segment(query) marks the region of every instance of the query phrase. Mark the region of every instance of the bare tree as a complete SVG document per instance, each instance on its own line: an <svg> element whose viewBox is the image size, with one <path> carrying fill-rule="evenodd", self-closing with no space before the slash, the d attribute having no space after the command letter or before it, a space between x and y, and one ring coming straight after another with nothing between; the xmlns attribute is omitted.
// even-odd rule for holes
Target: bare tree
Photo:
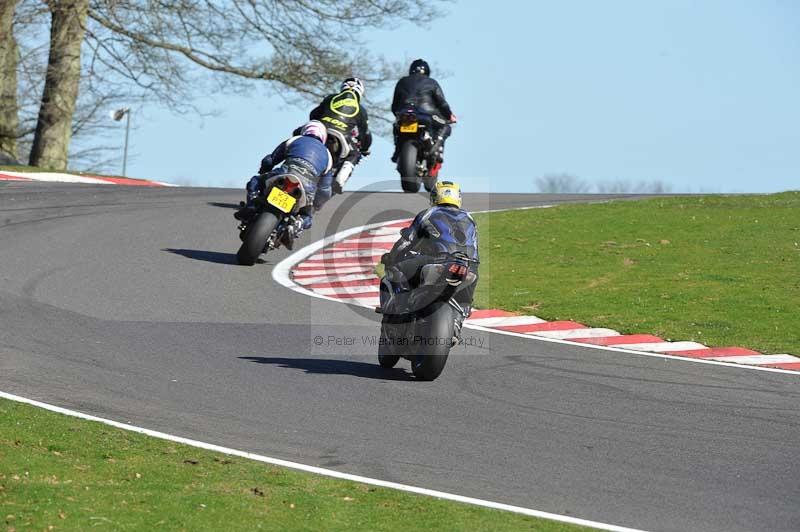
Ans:
<svg viewBox="0 0 800 532"><path fill-rule="evenodd" d="M13 33L6 36L13 37L18 47L15 64L12 72L10 64L6 72L13 73L14 78L13 97L8 98L7 113L0 118L5 139L16 144L17 160L28 160L32 138L35 130L44 84L46 70L49 33L46 24L49 19L49 13L46 6L40 5L32 0L21 0L17 2L13 23Z"/></svg>
<svg viewBox="0 0 800 532"><path fill-rule="evenodd" d="M595 185L595 188L598 193L624 193L657 194L670 192L672 188L669 184L659 180L649 181L642 181L636 182L625 180L600 182Z"/></svg>
<svg viewBox="0 0 800 532"><path fill-rule="evenodd" d="M229 89L242 88L247 80L267 81L276 89L302 96L317 98L329 91L333 83L355 73L369 82L381 83L395 73L384 60L374 57L366 48L360 36L364 29L393 27L403 21L426 21L438 15L431 2L423 0L254 0L183 0L153 4L151 0L92 0L90 18L97 23L88 33L98 60L142 88L156 92L160 98L173 105L181 105L193 88L191 83L199 80L192 65L222 76L213 77L218 87Z"/></svg>
<svg viewBox="0 0 800 532"><path fill-rule="evenodd" d="M420 0L208 0L45 0L52 16L48 65L31 153L31 163L56 168L66 167L70 131L74 131L78 72L81 64L81 43L84 39L83 76L91 78L97 99L87 100L89 106L110 95L126 94L132 99L155 99L178 111L191 108L196 95L225 92L242 93L257 85L266 86L292 104L320 98L344 78L355 74L369 83L369 95L399 74L399 66L369 52L361 35L365 29L396 27L400 22L424 23L439 14L433 2Z"/></svg>
<svg viewBox="0 0 800 532"><path fill-rule="evenodd" d="M19 58L19 51L13 31L14 16L17 0L0 0L0 71L4 72L0 78L0 156L14 161L18 160L17 133L19 126L17 112L17 66Z"/></svg>
<svg viewBox="0 0 800 532"><path fill-rule="evenodd" d="M51 13L50 44L47 73L30 158L30 165L56 169L67 169L68 153L72 132L72 122L80 84L81 64L81 46L85 32L85 24L89 5L88 0L48 0L47 4Z"/></svg>
<svg viewBox="0 0 800 532"><path fill-rule="evenodd" d="M590 191L590 185L576 176L564 173L557 174L547 174L535 179L535 184L539 192L546 193L586 193Z"/></svg>
<svg viewBox="0 0 800 532"><path fill-rule="evenodd" d="M8 127L8 135L17 142L18 160L28 160L37 123L48 65L50 11L46 5L37 0L21 0L17 5L14 20L14 34L19 45L16 107L3 122L10 124L10 118L17 120L17 125ZM72 119L69 159L70 165L84 170L100 172L105 171L120 158L118 142L110 143L104 130L116 129L116 125L109 121L107 111L123 104L141 104L140 100L130 96L129 90L120 83L115 83L104 76L97 76L91 61L87 59L87 47L84 41L82 68L79 93Z"/></svg>

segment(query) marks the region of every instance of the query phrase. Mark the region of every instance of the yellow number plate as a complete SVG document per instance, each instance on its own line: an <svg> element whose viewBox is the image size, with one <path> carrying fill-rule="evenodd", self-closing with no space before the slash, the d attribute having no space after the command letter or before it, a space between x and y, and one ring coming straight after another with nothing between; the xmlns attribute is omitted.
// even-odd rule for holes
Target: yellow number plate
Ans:
<svg viewBox="0 0 800 532"><path fill-rule="evenodd" d="M285 213L289 213L296 203L296 199L282 190L274 186L271 190L267 198L268 203Z"/></svg>
<svg viewBox="0 0 800 532"><path fill-rule="evenodd" d="M403 133L416 133L418 130L418 124L419 123L415 122L410 124L400 126L400 132Z"/></svg>

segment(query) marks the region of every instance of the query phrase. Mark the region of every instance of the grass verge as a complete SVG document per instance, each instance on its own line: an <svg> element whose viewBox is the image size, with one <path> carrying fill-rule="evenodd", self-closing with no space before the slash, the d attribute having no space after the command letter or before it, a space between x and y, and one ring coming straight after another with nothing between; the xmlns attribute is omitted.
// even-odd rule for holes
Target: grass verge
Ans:
<svg viewBox="0 0 800 532"><path fill-rule="evenodd" d="M766 195L673 197L638 201L621 201L475 215L481 235L481 280L476 293L476 307L499 308L535 315L548 320L572 319L594 327L609 327L625 333L649 333L673 340L693 340L712 346L743 346L767 353L800 354L800 321L797 306L800 296L800 191Z"/></svg>
<svg viewBox="0 0 800 532"><path fill-rule="evenodd" d="M0 507L7 530L87 530L94 527L117 530L447 530L533 530L545 532L579 531L586 528L290 470L182 445L63 415L0 398Z"/></svg>

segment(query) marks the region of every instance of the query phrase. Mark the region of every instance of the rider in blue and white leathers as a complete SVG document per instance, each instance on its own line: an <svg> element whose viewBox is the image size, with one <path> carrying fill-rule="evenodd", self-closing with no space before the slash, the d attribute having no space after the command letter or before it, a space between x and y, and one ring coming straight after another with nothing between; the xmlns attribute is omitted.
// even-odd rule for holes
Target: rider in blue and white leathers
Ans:
<svg viewBox="0 0 800 532"><path fill-rule="evenodd" d="M246 186L247 194L247 208L251 207L253 200L264 193L265 181L276 175L293 174L301 179L309 204L300 211L304 229L311 227L313 210L320 207L331 197L332 167L332 157L325 145L327 130L320 121L310 121L301 129L301 135L291 137L277 146L273 152L262 159L259 174L250 179Z"/></svg>

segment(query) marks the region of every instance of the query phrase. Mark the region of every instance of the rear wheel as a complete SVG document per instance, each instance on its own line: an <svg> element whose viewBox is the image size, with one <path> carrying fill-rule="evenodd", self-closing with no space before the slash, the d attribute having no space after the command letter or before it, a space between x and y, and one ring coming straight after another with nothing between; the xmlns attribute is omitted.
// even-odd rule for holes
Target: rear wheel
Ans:
<svg viewBox="0 0 800 532"><path fill-rule="evenodd" d="M441 373L446 363L451 348L454 329L454 310L446 303L433 303L439 306L424 318L418 321L417 333L421 338L421 342L417 349L417 354L412 363L412 371L418 379L428 381L435 380Z"/></svg>
<svg viewBox="0 0 800 532"><path fill-rule="evenodd" d="M387 317L384 316L381 327L381 333L378 351L378 358L380 366L387 369L395 366L399 360L401 356L394 354L396 348L395 339L390 333L391 325L387 323Z"/></svg>
<svg viewBox="0 0 800 532"><path fill-rule="evenodd" d="M427 192L431 192L435 187L438 180L438 178L436 177L426 176L424 179L424 187Z"/></svg>
<svg viewBox="0 0 800 532"><path fill-rule="evenodd" d="M254 221L250 222L245 230L243 237L243 242L237 253L237 260L240 265L252 266L256 261L258 257L264 250L268 238L278 224L278 218L271 212L264 211Z"/></svg>
<svg viewBox="0 0 800 532"><path fill-rule="evenodd" d="M401 147L399 156L397 169L401 177L401 184L404 192L415 193L419 191L420 187L420 181L416 174L417 152L417 147L414 142L409 140L404 142Z"/></svg>

